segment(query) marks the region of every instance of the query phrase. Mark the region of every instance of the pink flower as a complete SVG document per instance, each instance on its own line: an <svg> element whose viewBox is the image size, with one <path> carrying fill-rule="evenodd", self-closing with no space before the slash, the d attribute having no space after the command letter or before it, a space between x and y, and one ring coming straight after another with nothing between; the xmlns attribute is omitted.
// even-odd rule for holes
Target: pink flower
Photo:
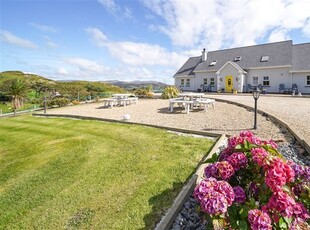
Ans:
<svg viewBox="0 0 310 230"><path fill-rule="evenodd" d="M246 166L248 162L248 160L245 154L241 152L235 152L237 153L233 153L231 156L227 157L227 161L232 165L235 171L237 171L241 168Z"/></svg>
<svg viewBox="0 0 310 230"><path fill-rule="evenodd" d="M289 165L285 163L279 158L274 158L267 170L265 180L266 184L270 187L273 192L281 190L283 185L284 185L288 182L292 182L294 179L295 175L294 171Z"/></svg>
<svg viewBox="0 0 310 230"><path fill-rule="evenodd" d="M262 144L267 145L269 145L275 149L279 148L278 147L277 143L276 143L272 140L268 140L270 141L263 141Z"/></svg>
<svg viewBox="0 0 310 230"><path fill-rule="evenodd" d="M196 187L194 191L194 196L200 204L203 211L209 214L215 215L219 215L227 212L228 207L231 206L235 198L234 192L232 187L230 186L228 182L224 181L218 181L213 178L207 178L198 185Z"/></svg>
<svg viewBox="0 0 310 230"><path fill-rule="evenodd" d="M271 220L268 214L261 211L262 210L255 209L254 210L250 210L248 213L248 219L252 230L271 230L272 228L271 224Z"/></svg>
<svg viewBox="0 0 310 230"><path fill-rule="evenodd" d="M221 152L218 159L219 161L223 161L227 160L227 156L228 157L233 153L234 149L229 147L226 148L222 151Z"/></svg>
<svg viewBox="0 0 310 230"><path fill-rule="evenodd" d="M286 193L282 191L280 191L273 193L273 194L269 200L267 205L269 209L274 210L280 213L281 215L289 217L292 217L294 213L294 207L296 204L295 200L290 196Z"/></svg>
<svg viewBox="0 0 310 230"><path fill-rule="evenodd" d="M216 162L216 166L218 170L218 173L220 177L221 178L225 180L229 179L234 173L234 169L232 165L227 161L222 161L217 163Z"/></svg>
<svg viewBox="0 0 310 230"><path fill-rule="evenodd" d="M251 149L252 158L254 162L258 164L261 167L267 168L265 167L267 167L268 159L268 154L265 149L261 148L253 148L255 149Z"/></svg>

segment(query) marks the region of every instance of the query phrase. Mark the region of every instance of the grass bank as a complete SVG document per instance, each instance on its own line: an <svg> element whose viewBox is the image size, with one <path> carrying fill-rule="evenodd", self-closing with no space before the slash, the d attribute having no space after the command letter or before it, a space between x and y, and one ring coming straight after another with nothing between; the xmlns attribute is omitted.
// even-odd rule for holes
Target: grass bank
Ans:
<svg viewBox="0 0 310 230"><path fill-rule="evenodd" d="M162 130L134 125L120 124L58 118L42 118L25 115L12 118L4 118L0 120L0 229L151 229L163 213L172 203L173 199L177 194L200 160L208 151L213 143L206 139L179 136Z"/></svg>

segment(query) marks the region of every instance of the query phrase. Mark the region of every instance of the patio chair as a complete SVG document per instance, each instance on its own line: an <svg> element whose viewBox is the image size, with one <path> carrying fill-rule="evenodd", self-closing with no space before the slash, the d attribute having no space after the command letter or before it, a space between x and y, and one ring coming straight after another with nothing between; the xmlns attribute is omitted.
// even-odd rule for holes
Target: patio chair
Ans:
<svg viewBox="0 0 310 230"><path fill-rule="evenodd" d="M292 84L292 93L294 94L298 94L298 88L297 84Z"/></svg>
<svg viewBox="0 0 310 230"><path fill-rule="evenodd" d="M279 84L279 93L284 93L285 91L285 85L283 84Z"/></svg>
<svg viewBox="0 0 310 230"><path fill-rule="evenodd" d="M253 90L253 88L251 84L248 84L247 86L247 90L248 92L252 92Z"/></svg>

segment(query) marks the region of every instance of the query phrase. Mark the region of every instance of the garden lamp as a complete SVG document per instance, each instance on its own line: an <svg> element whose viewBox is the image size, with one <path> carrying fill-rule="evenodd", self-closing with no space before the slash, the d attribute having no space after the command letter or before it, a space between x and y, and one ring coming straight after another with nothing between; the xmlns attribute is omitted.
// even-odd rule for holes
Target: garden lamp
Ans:
<svg viewBox="0 0 310 230"><path fill-rule="evenodd" d="M260 93L261 91L256 87L253 91L253 97L255 102L254 113L254 128L256 131L257 127L257 100L259 99Z"/></svg>

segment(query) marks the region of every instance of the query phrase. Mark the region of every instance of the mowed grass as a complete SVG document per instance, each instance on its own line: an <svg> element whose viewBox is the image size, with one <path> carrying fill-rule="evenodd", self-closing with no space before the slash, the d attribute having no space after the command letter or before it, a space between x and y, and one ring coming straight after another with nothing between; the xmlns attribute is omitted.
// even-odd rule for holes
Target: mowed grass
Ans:
<svg viewBox="0 0 310 230"><path fill-rule="evenodd" d="M164 130L135 125L110 123L59 118L42 118L25 115L12 118L0 119L0 229L152 229L166 209L170 207L174 199L186 181L194 171L199 161L209 150L213 142L207 139L185 137L170 133Z"/></svg>

